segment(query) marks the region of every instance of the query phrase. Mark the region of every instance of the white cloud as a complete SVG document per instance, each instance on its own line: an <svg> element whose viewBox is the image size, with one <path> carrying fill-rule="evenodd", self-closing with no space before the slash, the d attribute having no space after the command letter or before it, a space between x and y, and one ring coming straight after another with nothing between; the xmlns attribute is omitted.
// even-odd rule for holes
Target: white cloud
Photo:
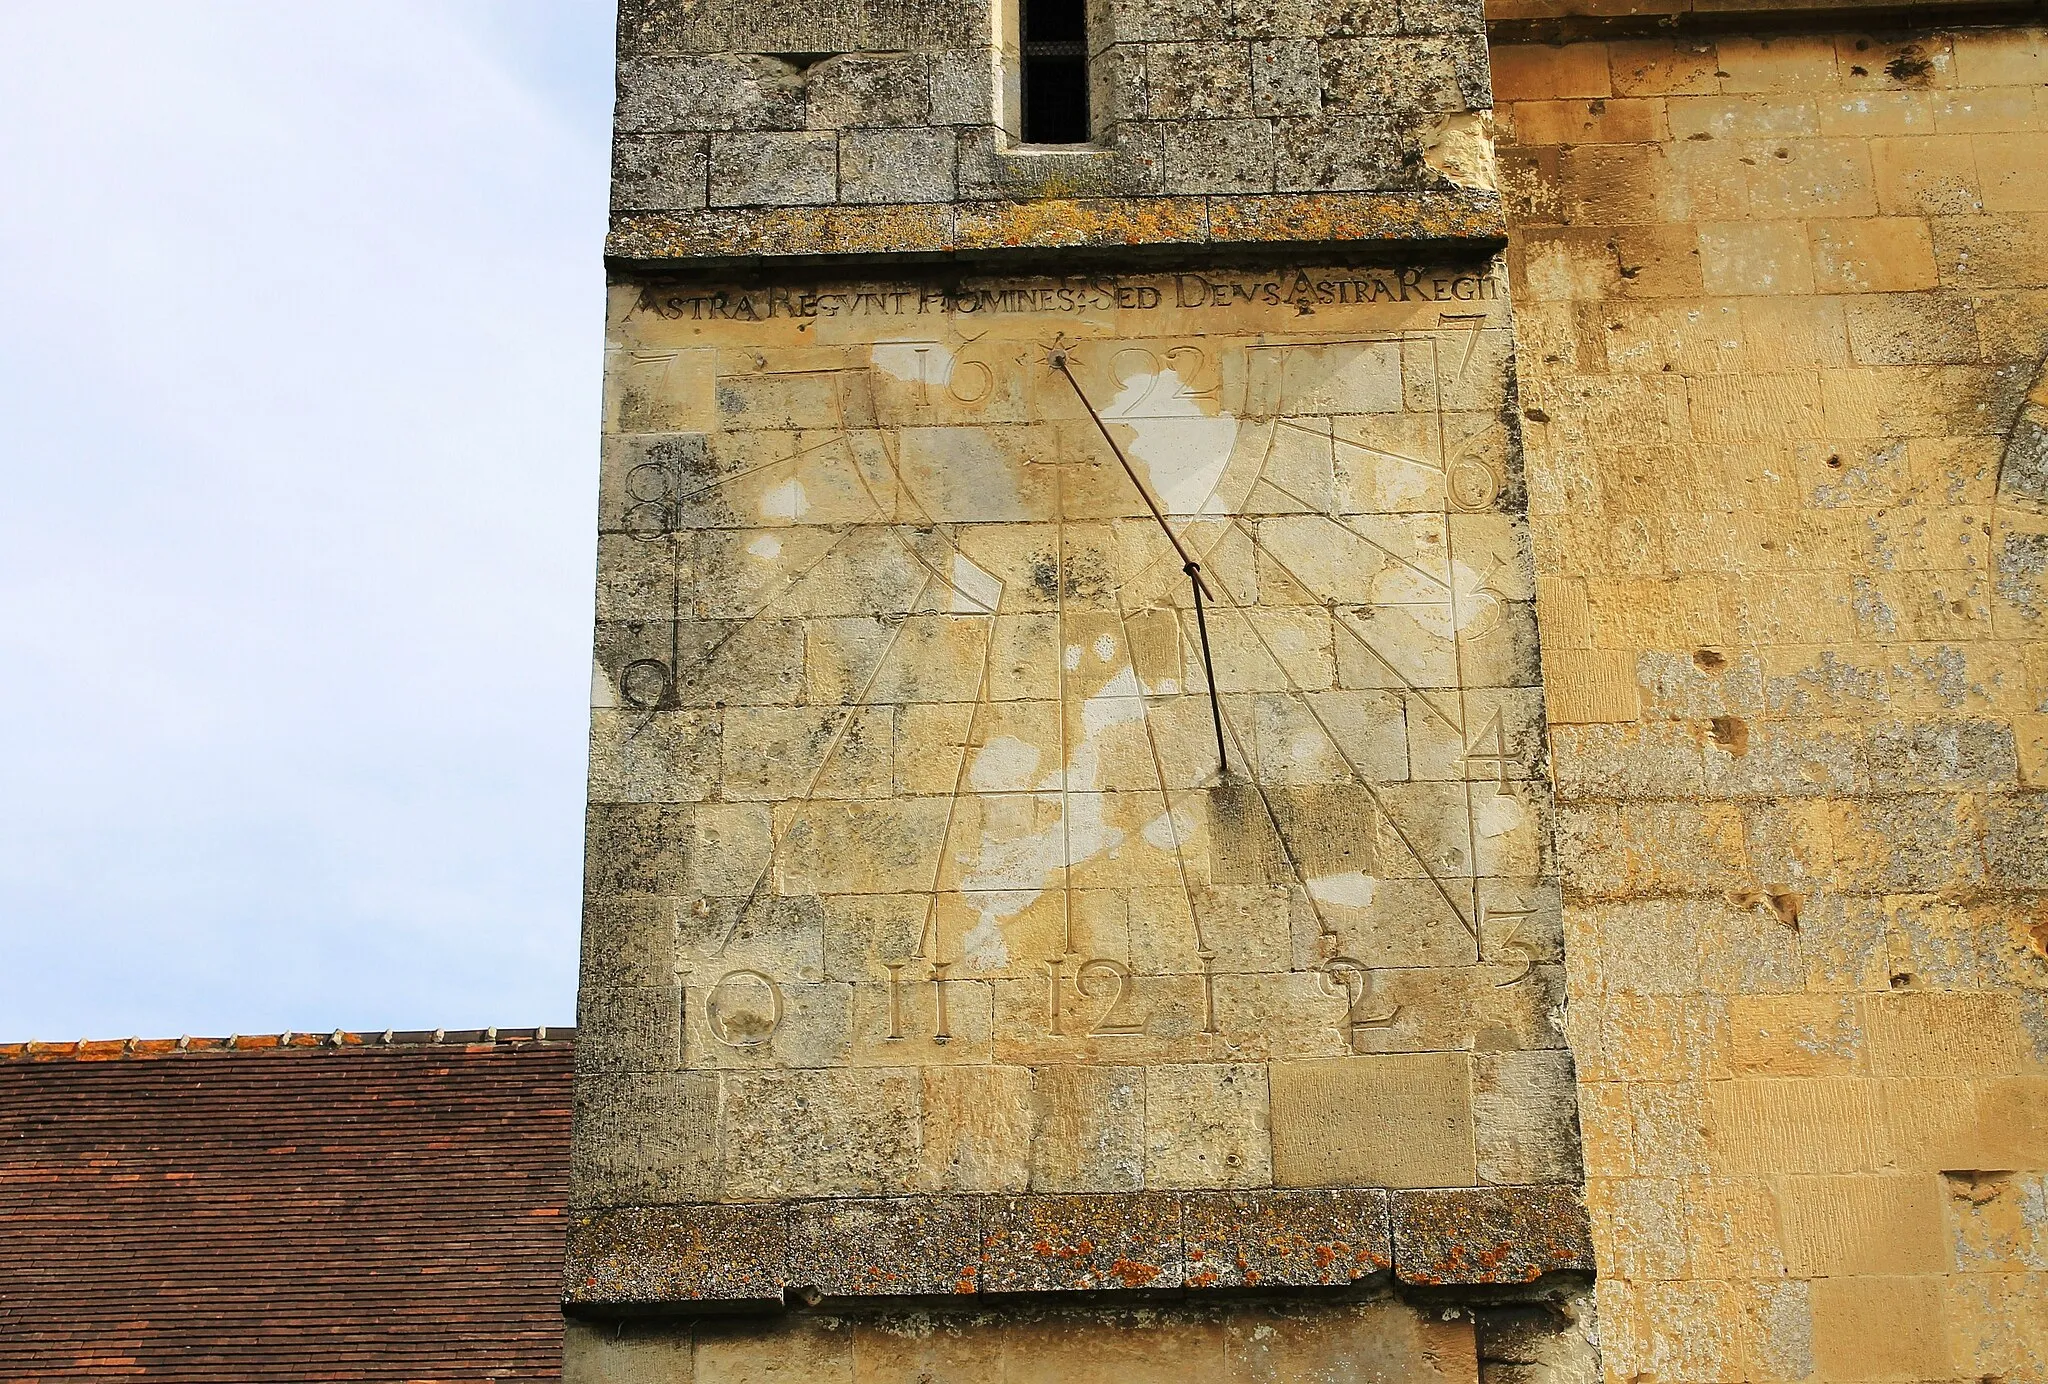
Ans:
<svg viewBox="0 0 2048 1384"><path fill-rule="evenodd" d="M612 14L605 3L362 3L340 7L189 2L0 7L0 740L0 1039L353 1027L568 1023L572 1013L602 313L601 268Z"/></svg>

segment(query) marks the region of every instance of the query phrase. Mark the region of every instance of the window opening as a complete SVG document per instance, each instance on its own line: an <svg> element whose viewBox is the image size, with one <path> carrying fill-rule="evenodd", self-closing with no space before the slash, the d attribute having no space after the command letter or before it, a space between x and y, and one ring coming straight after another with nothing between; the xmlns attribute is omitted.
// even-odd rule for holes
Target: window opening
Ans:
<svg viewBox="0 0 2048 1384"><path fill-rule="evenodd" d="M1087 0L1024 0L1022 8L1021 59L1021 118L1023 142L1037 144L1086 143L1090 138L1088 55L1085 9Z"/></svg>

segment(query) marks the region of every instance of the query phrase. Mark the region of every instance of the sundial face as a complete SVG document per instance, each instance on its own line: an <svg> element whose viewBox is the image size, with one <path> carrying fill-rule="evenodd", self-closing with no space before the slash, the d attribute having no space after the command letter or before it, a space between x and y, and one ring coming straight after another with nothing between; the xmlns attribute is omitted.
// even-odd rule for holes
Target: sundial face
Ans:
<svg viewBox="0 0 2048 1384"><path fill-rule="evenodd" d="M903 287L637 289L616 299L603 508L583 1040L598 1071L701 1074L676 1142L706 1155L661 1183L663 1199L746 1200L915 1192L1088 1191L1397 1181L1401 1161L1303 1154L1320 1114L1298 1079L1329 1058L1425 1053L1454 1075L1464 1142L1425 1181L1487 1180L1464 1083L1469 1054L1557 1049L1556 931L1529 557L1506 407L1508 331L1494 276L1465 270L1318 269Z"/></svg>

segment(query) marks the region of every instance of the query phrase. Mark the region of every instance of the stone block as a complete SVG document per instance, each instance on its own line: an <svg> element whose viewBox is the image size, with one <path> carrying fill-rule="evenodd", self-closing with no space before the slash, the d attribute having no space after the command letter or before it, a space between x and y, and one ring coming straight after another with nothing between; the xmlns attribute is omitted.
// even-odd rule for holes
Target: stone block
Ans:
<svg viewBox="0 0 2048 1384"><path fill-rule="evenodd" d="M1019 1067L970 1065L959 1067L929 1067L922 1073L921 1130L921 1187L934 1192L1022 1192L1030 1185L1034 1111L1032 1071Z"/></svg>
<svg viewBox="0 0 2048 1384"><path fill-rule="evenodd" d="M1505 1184L1578 1181L1582 1175L1574 1069L1570 1052L1560 1049L1519 1052L1475 1053L1472 1058L1472 1095L1477 1177L1486 1183Z"/></svg>
<svg viewBox="0 0 2048 1384"><path fill-rule="evenodd" d="M932 58L921 54L899 53L886 54L842 53L815 63L802 73L808 126L813 129L920 126L932 119L931 84Z"/></svg>
<svg viewBox="0 0 2048 1384"><path fill-rule="evenodd" d="M627 1325L616 1321L582 1322L571 1319L564 1323L562 1378L565 1384L642 1384L651 1379L668 1384L692 1384L694 1343L689 1333L674 1330L661 1323Z"/></svg>
<svg viewBox="0 0 2048 1384"><path fill-rule="evenodd" d="M804 123L803 80L794 65L776 58L750 54L724 54L713 56L622 59L619 65L615 128L620 134L744 130L801 130Z"/></svg>
<svg viewBox="0 0 2048 1384"><path fill-rule="evenodd" d="M726 1162L725 1187L727 1196L762 1200L827 1196L885 1196L913 1189L918 1159L920 1080L914 1069L854 1069L727 1073L721 1133Z"/></svg>
<svg viewBox="0 0 2048 1384"><path fill-rule="evenodd" d="M1098 0L1095 10L1098 23L1107 21L1102 30L1119 42L1165 42L1232 38L1233 12L1196 0Z"/></svg>
<svg viewBox="0 0 2048 1384"><path fill-rule="evenodd" d="M983 1202L973 1197L913 1198L800 1202L788 1207L786 1281L792 1288L813 1288L828 1296L869 1297L952 1294L974 1290L981 1265Z"/></svg>
<svg viewBox="0 0 2048 1384"><path fill-rule="evenodd" d="M1249 115L1307 117L1321 112L1320 54L1315 42L1305 39L1285 39L1254 42L1251 46L1250 70L1251 88Z"/></svg>
<svg viewBox="0 0 2048 1384"><path fill-rule="evenodd" d="M1822 1278L1811 1283L1814 1356L1823 1378L1920 1379L1947 1376L1952 1372L1943 1323L1938 1278L1893 1276Z"/></svg>
<svg viewBox="0 0 2048 1384"><path fill-rule="evenodd" d="M1001 55L987 46L957 50L945 50L930 54L929 87L929 120L934 125L971 125L992 126L995 121L994 86Z"/></svg>
<svg viewBox="0 0 2048 1384"><path fill-rule="evenodd" d="M592 712L588 798L592 803L685 803L701 801L712 794L716 778L720 729L717 713L700 711L624 711L600 709Z"/></svg>
<svg viewBox="0 0 2048 1384"><path fill-rule="evenodd" d="M1260 1187L1272 1181L1266 1071L1261 1064L1175 1064L1145 1068L1146 1185L1156 1187Z"/></svg>
<svg viewBox="0 0 2048 1384"><path fill-rule="evenodd" d="M1033 1191L1052 1192L1135 1190L1143 1185L1145 1164L1144 1109L1144 1072L1142 1068L1058 1065L1038 1067L1032 1075L1032 1139L1030 1149L1030 1186Z"/></svg>
<svg viewBox="0 0 2048 1384"><path fill-rule="evenodd" d="M1788 1275L1804 1278L1878 1274L1938 1274L1950 1266L1939 1179L1929 1173L1917 1176L1861 1175L1781 1178L1777 1185L1778 1221Z"/></svg>
<svg viewBox="0 0 2048 1384"><path fill-rule="evenodd" d="M1552 722L1560 725L1634 721L1640 713L1640 694L1636 676L1636 656L1633 651L1616 649L1549 649L1545 655L1547 709Z"/></svg>
<svg viewBox="0 0 2048 1384"><path fill-rule="evenodd" d="M708 140L701 134L617 135L613 144L611 204L614 210L668 209L700 208L706 204L708 169Z"/></svg>
<svg viewBox="0 0 2048 1384"><path fill-rule="evenodd" d="M2017 1074L2027 1049L2018 997L2001 993L1940 994L1907 992L1863 997L1860 1002L1861 1019L1867 1035L1868 1058L1872 1072L1881 1077L1987 1077Z"/></svg>
<svg viewBox="0 0 2048 1384"><path fill-rule="evenodd" d="M1463 1053L1415 1053L1271 1063L1269 1070L1272 1098L1274 1181L1281 1186L1381 1185L1399 1187L1469 1185L1476 1180L1470 1062Z"/></svg>
<svg viewBox="0 0 2048 1384"><path fill-rule="evenodd" d="M1863 1028L1849 996L1819 994L1737 995L1729 999L1730 1064L1735 1074L1747 1076L1848 1076L1858 1067L1863 1047Z"/></svg>
<svg viewBox="0 0 2048 1384"><path fill-rule="evenodd" d="M1462 1190L1395 1191L1391 1195L1391 1222L1395 1275L1402 1283L1422 1285L1527 1283L1551 1272L1592 1272L1593 1254L1587 1214L1576 1190L1566 1185Z"/></svg>
<svg viewBox="0 0 2048 1384"><path fill-rule="evenodd" d="M571 1219L565 1256L564 1303L647 1304L696 1300L780 1302L785 1275L786 1236L781 1208L753 1205L685 1207L631 1207L576 1214Z"/></svg>
<svg viewBox="0 0 2048 1384"><path fill-rule="evenodd" d="M1490 107L1484 40L1435 37L1388 39L1327 38L1322 44L1322 107L1327 115L1414 117L1415 113L1460 111Z"/></svg>
<svg viewBox="0 0 2048 1384"><path fill-rule="evenodd" d="M1164 128L1163 177L1166 185L1176 191L1194 193L1271 191L1274 186L1275 149L1272 123L1262 119L1220 119L1166 124Z"/></svg>
<svg viewBox="0 0 2048 1384"><path fill-rule="evenodd" d="M837 193L837 137L830 131L811 132L719 134L710 143L709 203L713 206L776 206L815 205L833 202Z"/></svg>
<svg viewBox="0 0 2048 1384"><path fill-rule="evenodd" d="M1874 1171L1888 1166L1894 1149L1885 1094L1878 1082L1854 1078L1806 1078L1797 1080L1747 1079L1710 1083L1704 1123L1705 1146L1717 1169L1732 1173L1821 1173Z"/></svg>
<svg viewBox="0 0 2048 1384"><path fill-rule="evenodd" d="M681 1067L681 989L675 983L602 987L586 982L579 988L576 1063L578 1073L666 1072Z"/></svg>
<svg viewBox="0 0 2048 1384"><path fill-rule="evenodd" d="M1144 46L1144 106L1127 113L1136 118L1172 121L1200 121L1243 118L1253 114L1253 79L1246 46L1237 42L1168 42Z"/></svg>
<svg viewBox="0 0 2048 1384"><path fill-rule="evenodd" d="M571 1187L579 1205L659 1204L716 1198L720 1189L718 1079L708 1074L675 1072L632 1072L614 1075L580 1075L575 1085Z"/></svg>
<svg viewBox="0 0 2048 1384"><path fill-rule="evenodd" d="M1278 1287L1343 1285L1385 1270L1392 1264L1386 1191L1350 1189L1192 1193L1181 1198L1187 1285L1192 1288Z"/></svg>
<svg viewBox="0 0 2048 1384"><path fill-rule="evenodd" d="M922 203L951 201L956 191L954 172L956 141L951 131L942 129L863 129L842 131L839 138L840 199L849 203Z"/></svg>
<svg viewBox="0 0 2048 1384"><path fill-rule="evenodd" d="M729 0L622 0L618 12L618 50L620 55L664 55L718 53L733 48L733 7Z"/></svg>
<svg viewBox="0 0 2048 1384"><path fill-rule="evenodd" d="M1135 1192L1115 1195L1063 1195L996 1198L989 1205L980 1289L985 1292L1176 1288L1185 1282L1179 1202L1169 1194Z"/></svg>
<svg viewBox="0 0 2048 1384"><path fill-rule="evenodd" d="M1384 118L1376 115L1282 119L1275 122L1277 137L1275 185L1279 191L1374 190L1411 184L1416 160L1407 157L1413 146L1405 135L1395 133Z"/></svg>

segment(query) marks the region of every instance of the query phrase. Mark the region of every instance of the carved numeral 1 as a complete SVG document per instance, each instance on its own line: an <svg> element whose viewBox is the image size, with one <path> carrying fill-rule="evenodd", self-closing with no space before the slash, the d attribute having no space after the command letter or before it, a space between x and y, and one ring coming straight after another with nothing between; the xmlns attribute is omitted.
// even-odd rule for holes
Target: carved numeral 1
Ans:
<svg viewBox="0 0 2048 1384"><path fill-rule="evenodd" d="M889 963L884 966L890 977L889 1005L890 1019L890 1030L887 1036L891 1041L904 1039L903 1024L902 993L903 984L902 973L904 963Z"/></svg>
<svg viewBox="0 0 2048 1384"><path fill-rule="evenodd" d="M1214 953L1205 950L1198 953L1202 966L1201 973L1204 999L1205 1020L1202 1032L1206 1034L1217 1034L1221 1032L1218 1022L1213 969Z"/></svg>
<svg viewBox="0 0 2048 1384"><path fill-rule="evenodd" d="M1064 958L1055 957L1048 961L1049 981L1049 1034L1053 1036L1063 1036L1062 1011L1063 968Z"/></svg>
<svg viewBox="0 0 2048 1384"><path fill-rule="evenodd" d="M955 963L941 963L933 962L932 966L936 1000L934 1042L945 1043L952 1037L949 1025L948 996L946 985L949 971Z"/></svg>

